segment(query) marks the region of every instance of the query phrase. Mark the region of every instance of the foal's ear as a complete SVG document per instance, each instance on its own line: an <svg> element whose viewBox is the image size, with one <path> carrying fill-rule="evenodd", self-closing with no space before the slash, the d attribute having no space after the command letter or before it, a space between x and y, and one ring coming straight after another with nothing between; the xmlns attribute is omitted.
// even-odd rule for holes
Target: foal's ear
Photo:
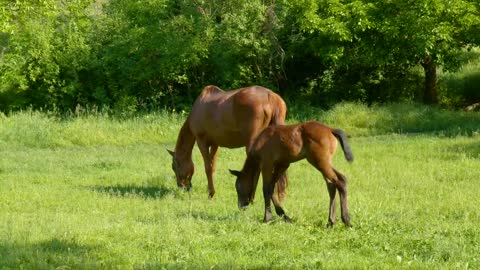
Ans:
<svg viewBox="0 0 480 270"><path fill-rule="evenodd" d="M168 153L173 157L175 157L175 152L168 149L167 148Z"/></svg>
<svg viewBox="0 0 480 270"><path fill-rule="evenodd" d="M240 171L233 170L229 169L230 173L235 176L240 177L241 173Z"/></svg>

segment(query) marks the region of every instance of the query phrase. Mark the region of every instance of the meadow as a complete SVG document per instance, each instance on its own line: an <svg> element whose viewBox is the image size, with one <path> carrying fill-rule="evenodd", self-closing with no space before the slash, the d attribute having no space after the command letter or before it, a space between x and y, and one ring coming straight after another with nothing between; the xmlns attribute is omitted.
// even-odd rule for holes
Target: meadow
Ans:
<svg viewBox="0 0 480 270"><path fill-rule="evenodd" d="M188 193L177 189L167 149L172 149L185 114L159 112L119 118L99 111L61 117L46 112L26 111L0 115L0 269L480 269L480 237L480 113L443 110L416 104L394 104L368 107L361 104L343 103L327 111L289 106L288 123L309 120L318 120L342 129L349 135L355 161L350 165L338 150L333 165L348 177L349 203L353 228L345 228L340 220L332 229L326 228L328 209L328 196L322 176L304 160L293 164L288 171L290 182L284 208L294 221L291 225L274 216L274 222L263 224L263 197L259 187L255 203L243 211L238 209L233 177L227 169L241 169L245 156L244 149L220 149L216 171L214 175L216 194L212 200L208 199L203 163L198 148L194 150L195 171L192 191Z"/></svg>

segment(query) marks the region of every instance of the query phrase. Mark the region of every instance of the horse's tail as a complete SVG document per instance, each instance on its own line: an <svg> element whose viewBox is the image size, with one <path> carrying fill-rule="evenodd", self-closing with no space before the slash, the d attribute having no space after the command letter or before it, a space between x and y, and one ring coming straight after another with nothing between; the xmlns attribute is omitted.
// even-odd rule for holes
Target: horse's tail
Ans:
<svg viewBox="0 0 480 270"><path fill-rule="evenodd" d="M284 125L286 116L287 108L286 104L282 98L277 94L272 92L273 97L270 98L271 101L274 101L272 105L273 110L272 113L270 123L269 125ZM286 172L281 175L276 184L277 193L279 201L282 202L286 195L286 190L288 186L288 178Z"/></svg>
<svg viewBox="0 0 480 270"><path fill-rule="evenodd" d="M332 129L332 134L339 140L343 150L345 157L347 161L352 162L354 158L353 155L352 151L348 143L347 137L345 133L340 129Z"/></svg>
<svg viewBox="0 0 480 270"><path fill-rule="evenodd" d="M286 116L287 110L286 104L282 98L277 94L273 92L270 93L270 97L269 99L271 103L272 113L269 125L284 125L285 123Z"/></svg>

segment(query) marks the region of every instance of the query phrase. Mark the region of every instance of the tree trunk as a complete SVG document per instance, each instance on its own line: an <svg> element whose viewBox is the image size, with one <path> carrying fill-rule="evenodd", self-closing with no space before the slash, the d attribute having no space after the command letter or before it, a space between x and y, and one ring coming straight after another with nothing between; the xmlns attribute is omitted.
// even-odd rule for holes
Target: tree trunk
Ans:
<svg viewBox="0 0 480 270"><path fill-rule="evenodd" d="M423 98L423 102L426 104L438 104L438 97L436 79L437 74L436 73L436 64L432 56L429 55L424 58L422 65L424 69L425 75L425 85Z"/></svg>

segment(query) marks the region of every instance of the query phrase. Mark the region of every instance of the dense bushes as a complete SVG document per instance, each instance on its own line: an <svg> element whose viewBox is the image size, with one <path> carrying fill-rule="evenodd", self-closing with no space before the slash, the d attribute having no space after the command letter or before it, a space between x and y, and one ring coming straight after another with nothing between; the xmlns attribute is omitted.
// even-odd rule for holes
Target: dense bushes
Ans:
<svg viewBox="0 0 480 270"><path fill-rule="evenodd" d="M372 103L412 100L422 100L424 89L423 82L425 78L420 64L427 57L436 65L443 65L445 69L454 70L461 61L460 52L472 44L479 44L480 19L478 2L466 0L458 1L447 7L440 1L417 1L415 5L405 6L403 1L322 1L306 0L294 2L280 0L264 1L236 0L218 1L214 0L192 1L151 0L147 1L113 0L87 0L65 1L48 0L39 2L17 1L3 4L0 8L0 112L30 107L72 111L78 107L106 107L128 112L156 108L188 108L203 86L213 84L229 89L255 84L260 84L278 91L289 100L325 106L342 101L358 101ZM441 103L451 106L460 106L478 101L478 72L462 70L462 74L447 73L440 79L439 98ZM479 54L470 54L473 64L478 66ZM421 21L411 20L412 16L420 16Z"/></svg>

